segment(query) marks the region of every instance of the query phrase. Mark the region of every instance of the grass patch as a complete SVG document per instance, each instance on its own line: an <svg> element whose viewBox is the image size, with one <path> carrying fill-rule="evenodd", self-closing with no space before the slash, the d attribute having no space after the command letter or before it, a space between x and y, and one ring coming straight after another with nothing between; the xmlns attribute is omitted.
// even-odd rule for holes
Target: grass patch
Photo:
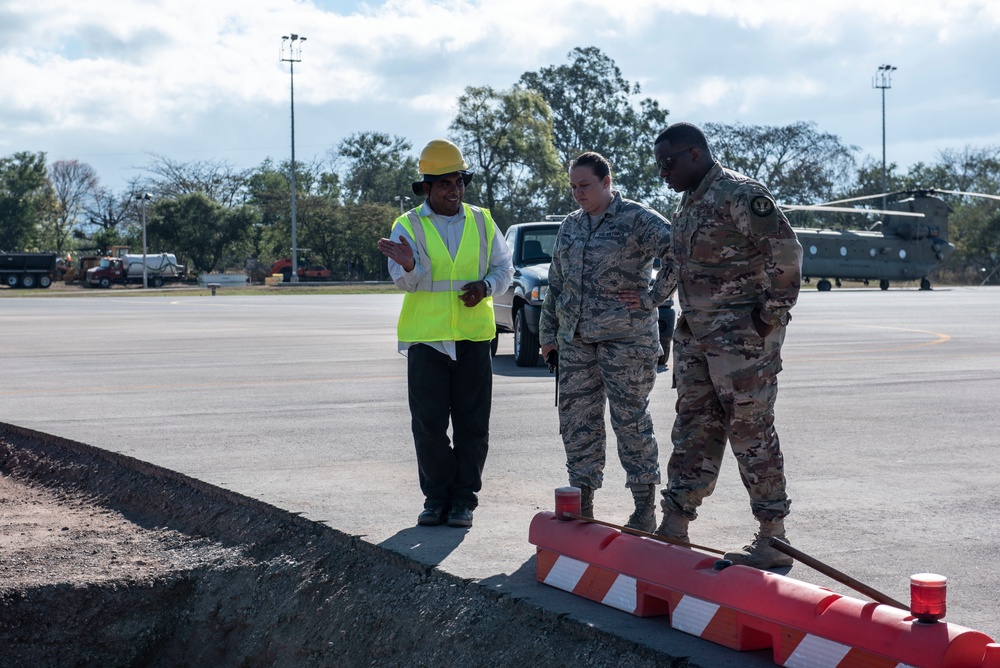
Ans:
<svg viewBox="0 0 1000 668"><path fill-rule="evenodd" d="M136 286L116 286L109 289L90 288L77 285L64 286L55 282L50 289L18 289L4 288L0 289L0 298L101 298L139 296L148 297L211 296L211 290L194 285L173 286L157 289L146 289ZM382 283L340 283L297 285L285 284L274 286L221 287L217 289L217 296L250 296L295 294L300 295L388 294L400 292L394 284L388 282Z"/></svg>

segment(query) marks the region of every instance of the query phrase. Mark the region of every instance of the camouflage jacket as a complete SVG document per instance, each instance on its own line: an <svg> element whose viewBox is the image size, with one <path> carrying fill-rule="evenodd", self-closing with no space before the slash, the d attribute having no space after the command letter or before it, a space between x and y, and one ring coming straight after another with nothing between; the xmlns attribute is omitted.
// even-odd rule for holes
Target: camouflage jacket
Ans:
<svg viewBox="0 0 1000 668"><path fill-rule="evenodd" d="M716 163L695 189L684 193L673 218L672 239L673 265L682 315L696 337L704 336L725 325L745 317L756 307L761 308L761 318L770 325L787 324L790 310L796 302L801 282L802 249L784 214L778 209L769 191L759 182L727 169Z"/></svg>
<svg viewBox="0 0 1000 668"><path fill-rule="evenodd" d="M559 230L548 275L549 286L542 308L540 324L540 343L555 346L557 339L569 341L578 333L584 341L591 342L647 335L654 340L657 335L657 306L671 294L666 284L670 272L661 272L654 284L650 286L654 258L660 257L666 266L669 261L670 225L663 216L643 205L623 198L615 190L611 206L595 221L584 210L577 210L566 217ZM618 298L618 291L625 289L642 290L641 308L631 310Z"/></svg>

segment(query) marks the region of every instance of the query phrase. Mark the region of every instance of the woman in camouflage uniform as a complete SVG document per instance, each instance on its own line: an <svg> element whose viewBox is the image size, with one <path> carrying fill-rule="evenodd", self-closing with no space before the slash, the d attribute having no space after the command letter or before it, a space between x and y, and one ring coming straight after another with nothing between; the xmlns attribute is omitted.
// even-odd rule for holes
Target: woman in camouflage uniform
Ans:
<svg viewBox="0 0 1000 668"><path fill-rule="evenodd" d="M593 492L602 486L606 445L604 406L608 402L620 460L636 507L626 526L646 531L655 529L655 487L660 481L657 446L647 400L655 380L658 349L657 305L669 296L665 281L667 272L650 287L654 259L667 257L670 240L670 226L660 214L641 204L624 199L613 189L609 162L598 153L588 152L575 158L569 172L573 196L581 208L565 217L558 234L548 275L549 287L542 309L539 333L543 357L557 350L559 361L559 405L560 429L566 452L570 484L581 489L583 515L593 516Z"/></svg>

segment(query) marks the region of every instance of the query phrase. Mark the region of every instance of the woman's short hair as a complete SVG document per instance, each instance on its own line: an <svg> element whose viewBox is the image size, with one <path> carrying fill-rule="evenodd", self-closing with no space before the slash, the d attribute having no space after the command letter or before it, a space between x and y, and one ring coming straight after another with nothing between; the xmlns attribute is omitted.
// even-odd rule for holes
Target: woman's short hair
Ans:
<svg viewBox="0 0 1000 668"><path fill-rule="evenodd" d="M583 166L590 166L597 177L601 179L611 174L611 164L606 158L598 153L590 151L582 153L571 161L570 166L570 170Z"/></svg>

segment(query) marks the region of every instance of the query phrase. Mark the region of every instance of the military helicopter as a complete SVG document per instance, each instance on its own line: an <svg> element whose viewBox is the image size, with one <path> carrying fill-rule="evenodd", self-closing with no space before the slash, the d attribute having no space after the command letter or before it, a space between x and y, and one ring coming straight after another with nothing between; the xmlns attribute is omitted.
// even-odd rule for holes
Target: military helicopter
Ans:
<svg viewBox="0 0 1000 668"><path fill-rule="evenodd" d="M882 290L887 290L891 281L908 281L920 279L920 290L931 290L928 274L956 250L948 240L948 217L952 209L936 195L940 193L984 197L1000 200L998 196L947 190L915 189L840 200L809 206L780 206L783 211L824 211L861 214L882 214L882 219L867 230L842 230L807 228L793 228L803 248L803 279L807 284L813 278L818 279L816 286L818 291L828 291L832 289L831 278L839 288L843 280L861 281L865 285L877 279ZM884 197L895 199L886 203L887 210L861 209L835 206Z"/></svg>

